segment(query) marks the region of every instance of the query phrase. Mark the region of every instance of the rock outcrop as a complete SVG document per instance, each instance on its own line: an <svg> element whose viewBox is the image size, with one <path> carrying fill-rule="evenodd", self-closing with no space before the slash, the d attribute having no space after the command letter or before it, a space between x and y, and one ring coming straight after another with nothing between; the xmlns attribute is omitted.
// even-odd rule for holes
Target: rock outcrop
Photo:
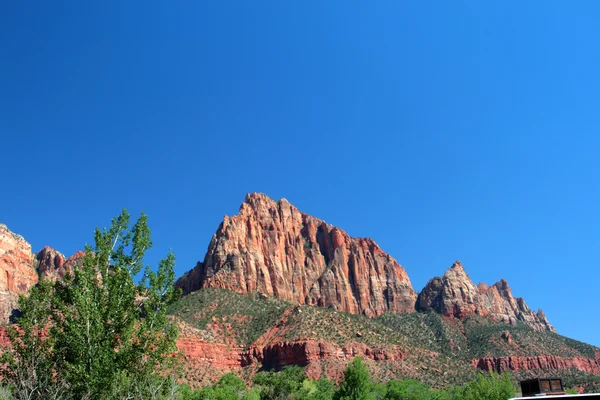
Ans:
<svg viewBox="0 0 600 400"><path fill-rule="evenodd" d="M55 280L63 276L65 272L65 266L66 258L59 252L49 246L45 246L41 251L37 253L35 260L37 264L36 269L39 276L45 278L43 279Z"/></svg>
<svg viewBox="0 0 600 400"><path fill-rule="evenodd" d="M507 371L532 370L565 370L569 369L576 370L596 375L600 375L600 366L599 361L581 357L574 357L570 358L547 355L541 356L521 357L515 356L484 358L473 361L473 365L482 370L487 371L495 371L499 373Z"/></svg>
<svg viewBox="0 0 600 400"><path fill-rule="evenodd" d="M41 279L55 280L64 277L65 273L77 265L81 265L84 252L79 251L67 259L59 252L47 246L36 254L32 253L31 245L21 236L10 231L6 225L0 223L0 323L8 322L16 306L19 294L24 294Z"/></svg>
<svg viewBox="0 0 600 400"><path fill-rule="evenodd" d="M275 202L265 195L254 193L247 196L238 214L232 217L225 217L212 239L203 262L179 279L176 285L186 293L205 287L225 288L241 293L258 292L301 304L317 305L351 313L363 313L368 316L376 316L385 312L404 313L413 311L416 298L416 294L404 269L371 239L352 238L342 230L301 212L285 199Z"/></svg>
<svg viewBox="0 0 600 400"><path fill-rule="evenodd" d="M254 347L245 353L244 361L247 365L255 362L259 362L268 368L274 368L278 369L290 365L298 365L305 366L314 361L332 359L351 359L357 356L378 361L401 361L404 357L402 350L398 348L389 349L379 348L372 348L361 343L348 343L343 346L329 343L310 341L299 341L295 342L281 342L262 347Z"/></svg>
<svg viewBox="0 0 600 400"><path fill-rule="evenodd" d="M520 321L539 331L555 331L546 318L545 314L540 309L537 313L530 310L523 298L514 298L507 281L503 279L492 286L488 286L482 283L475 286L465 271L460 261L456 261L445 273L443 277L437 277L430 280L419 295L417 302L417 309L424 311L433 310L447 317L464 318L476 314L488 317L498 321L514 325Z"/></svg>
<svg viewBox="0 0 600 400"><path fill-rule="evenodd" d="M7 322L16 305L19 294L26 293L30 287L36 284L38 280L38 276L33 266L33 255L31 250L31 246L23 237L12 232L4 224L0 224L0 321Z"/></svg>
<svg viewBox="0 0 600 400"><path fill-rule="evenodd" d="M465 271L460 261L456 261L445 273L443 277L436 277L430 280L426 286L419 295L417 303L417 308L424 311L434 310L442 315L457 318L465 318L479 312L479 292L477 286L474 285Z"/></svg>

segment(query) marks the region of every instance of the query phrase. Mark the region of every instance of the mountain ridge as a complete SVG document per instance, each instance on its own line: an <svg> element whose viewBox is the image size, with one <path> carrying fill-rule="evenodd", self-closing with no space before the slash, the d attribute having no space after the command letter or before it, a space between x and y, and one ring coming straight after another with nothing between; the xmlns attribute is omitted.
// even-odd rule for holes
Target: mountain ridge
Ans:
<svg viewBox="0 0 600 400"><path fill-rule="evenodd" d="M300 211L285 199L275 201L262 194L248 194L237 215L225 216L211 240L204 259L176 281L186 294L170 310L171 317L182 327L178 346L185 356L189 383L196 384L215 379L226 372L239 370L251 374L261 368L280 368L286 365L303 365L310 376L339 379L347 362L356 355L362 355L379 378L400 377L422 379L433 385L450 385L470 379L477 370L509 371L518 378L549 371L595 382L600 371L600 349L556 334L543 312L530 310L523 299L513 297L508 281L501 279L493 285L473 283L459 260L441 276L432 278L419 294L413 290L407 271L370 238L353 238L341 229ZM35 254L24 238L0 224L0 316L7 322L19 294L24 293L40 279L57 280L81 262L82 251L68 257L47 246ZM0 330L0 342L7 344L6 332Z"/></svg>
<svg viewBox="0 0 600 400"><path fill-rule="evenodd" d="M555 331L543 312L532 312L522 298L514 298L508 283L503 279L491 286L481 283L475 287L459 260L441 277L432 278L419 294L413 289L408 275L402 266L390 255L382 250L373 239L351 237L341 229L300 211L285 199L275 201L261 193L249 193L245 198L237 214L231 217L225 216L217 231L213 236L204 259L177 280L176 285L187 294L204 287L226 288L243 294L255 291L300 304L318 305L352 313L362 313L371 317L388 312L402 313L433 310L449 317L463 318L475 314L511 324L521 321L539 330Z"/></svg>

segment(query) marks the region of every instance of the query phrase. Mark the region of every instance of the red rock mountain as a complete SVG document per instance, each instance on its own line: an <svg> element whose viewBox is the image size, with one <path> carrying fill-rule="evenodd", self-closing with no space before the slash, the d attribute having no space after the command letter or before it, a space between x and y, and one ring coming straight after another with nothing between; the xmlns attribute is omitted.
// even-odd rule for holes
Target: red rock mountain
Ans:
<svg viewBox="0 0 600 400"><path fill-rule="evenodd" d="M320 220L301 212L286 200L274 201L263 194L254 193L247 196L237 215L225 218L212 238L205 259L178 280L177 285L186 293L205 287L225 288L241 293L258 292L301 304L317 305L351 313L363 313L368 316L377 316L385 312L402 313L414 311L416 296L406 272L395 259L385 252L371 239L352 238L347 233Z"/></svg>
<svg viewBox="0 0 600 400"><path fill-rule="evenodd" d="M40 277L54 280L61 277L77 263L83 253L79 252L67 259L59 252L47 246L36 254L32 253L31 246L23 237L10 231L5 224L0 224L0 323L6 323L16 306L19 294L27 293L30 288L37 283Z"/></svg>
<svg viewBox="0 0 600 400"><path fill-rule="evenodd" d="M19 294L26 293L30 287L37 283L38 276L34 267L34 258L31 250L31 246L22 236L15 234L8 229L6 225L0 223L0 322L7 322L16 304Z"/></svg>
<svg viewBox="0 0 600 400"><path fill-rule="evenodd" d="M539 331L555 331L541 309L536 313L530 310L522 298L514 298L507 281L503 279L492 286L488 286L482 283L475 286L465 271L460 261L456 261L445 273L443 277L436 277L431 279L419 295L417 303L417 308L422 311L435 311L449 317L462 318L474 315L488 316L495 320L514 325L520 321Z"/></svg>

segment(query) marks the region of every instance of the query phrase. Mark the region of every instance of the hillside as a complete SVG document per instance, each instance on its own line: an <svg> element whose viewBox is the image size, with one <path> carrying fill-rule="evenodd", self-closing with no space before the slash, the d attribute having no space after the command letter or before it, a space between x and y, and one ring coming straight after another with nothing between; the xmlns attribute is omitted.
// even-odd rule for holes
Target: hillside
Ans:
<svg viewBox="0 0 600 400"><path fill-rule="evenodd" d="M551 332L537 331L523 323L512 326L476 315L462 320L444 317L434 312L421 312L406 314L387 314L373 318L323 308L292 304L270 297L256 294L244 295L222 289L206 288L185 296L170 308L170 313L181 321L184 327L208 348L214 346L215 352L204 352L214 358L188 356L196 380L200 377L208 379L230 370L237 370L243 375L251 374L261 369L280 368L286 365L299 365L307 367L308 374L313 377L325 376L338 380L348 361L356 355L365 357L375 377L382 380L389 378L415 378L437 387L462 383L471 379L478 369L513 372L518 377L553 374L568 378L571 385L600 380L600 349ZM227 356L222 352L225 345Z"/></svg>

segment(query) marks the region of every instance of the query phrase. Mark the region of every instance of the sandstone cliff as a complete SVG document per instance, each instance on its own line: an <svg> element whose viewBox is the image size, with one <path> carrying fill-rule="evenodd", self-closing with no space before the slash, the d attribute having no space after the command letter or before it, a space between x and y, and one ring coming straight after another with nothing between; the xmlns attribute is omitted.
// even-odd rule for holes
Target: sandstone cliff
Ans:
<svg viewBox="0 0 600 400"><path fill-rule="evenodd" d="M36 269L39 275L46 279L56 280L58 278L64 276L66 258L59 252L46 245L35 257Z"/></svg>
<svg viewBox="0 0 600 400"><path fill-rule="evenodd" d="M471 363L479 369L486 371L494 371L501 373L506 371L533 370L576 370L596 375L600 375L600 364L598 361L582 357L561 357L549 355L545 356L518 357L520 356L495 357L485 358L475 360Z"/></svg>
<svg viewBox="0 0 600 400"><path fill-rule="evenodd" d="M457 318L464 318L476 314L490 317L495 320L514 325L520 321L539 331L555 331L541 310L536 313L530 310L522 298L514 298L507 281L503 279L492 286L488 286L482 283L475 286L465 271L460 261L456 261L445 273L443 277L438 277L431 279L419 295L417 302L417 309L424 311L434 310L445 316Z"/></svg>
<svg viewBox="0 0 600 400"><path fill-rule="evenodd" d="M317 305L352 313L363 313L369 316L375 316L387 312L401 313L414 311L416 294L404 269L371 239L352 238L342 230L301 212L284 198L276 202L264 195L254 193L247 196L238 214L232 217L225 217L212 239L203 262L178 280L177 285L187 293L203 287L214 287L230 289L240 293L258 292L301 304Z"/></svg>
<svg viewBox="0 0 600 400"><path fill-rule="evenodd" d="M36 254L32 253L31 245L21 236L10 231L5 224L0 224L0 323L7 323L16 306L19 294L24 294L41 279L57 280L63 277L67 271L71 271L73 267L80 264L84 253L78 252L66 259L61 253L47 246Z"/></svg>
<svg viewBox="0 0 600 400"><path fill-rule="evenodd" d="M0 321L7 322L16 304L19 294L26 293L29 288L37 283L38 276L33 266L33 255L31 250L31 246L22 236L12 233L5 224L0 224Z"/></svg>

